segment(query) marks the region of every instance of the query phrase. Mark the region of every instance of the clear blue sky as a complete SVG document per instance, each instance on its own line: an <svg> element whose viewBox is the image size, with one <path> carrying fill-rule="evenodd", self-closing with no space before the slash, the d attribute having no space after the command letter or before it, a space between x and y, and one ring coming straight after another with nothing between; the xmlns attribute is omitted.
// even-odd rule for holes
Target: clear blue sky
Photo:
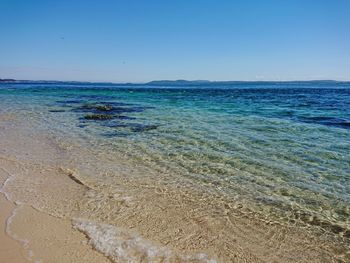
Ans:
<svg viewBox="0 0 350 263"><path fill-rule="evenodd" d="M130 0L120 1L62 0L58 1L22 0L0 0L0 78L62 80L105 81L122 82L127 81L140 82L158 79L258 80L333 79L350 80L350 0L280 0L182 1L151 0L137 1Z"/></svg>

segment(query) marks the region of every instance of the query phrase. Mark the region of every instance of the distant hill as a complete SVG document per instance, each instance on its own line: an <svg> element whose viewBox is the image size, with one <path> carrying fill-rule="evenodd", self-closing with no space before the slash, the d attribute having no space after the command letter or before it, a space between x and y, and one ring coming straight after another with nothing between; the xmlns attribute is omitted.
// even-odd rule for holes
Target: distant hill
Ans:
<svg viewBox="0 0 350 263"><path fill-rule="evenodd" d="M236 85L245 84L245 85L249 84L253 85L260 84L282 84L280 83L293 85L294 84L310 84L315 83L313 84L319 83L317 84L339 83L350 83L345 81L324 80L320 80L298 81L220 81L198 80L191 81L187 80L156 80L158 81L153 81L146 83L145 84L145 85L156 86L193 86L206 85L210 86L221 85Z"/></svg>
<svg viewBox="0 0 350 263"><path fill-rule="evenodd" d="M316 84L321 86L329 84L350 84L350 81L323 80L292 81L220 81L198 80L156 80L145 83L124 83L102 82L93 82L71 81L40 80L26 80L4 79L0 79L0 83L12 83L21 84L25 83L46 84L58 84L73 85L77 84L92 85L99 85L128 86L145 86L143 85L159 87L165 86L172 87L190 86L188 87L205 86L225 86L254 85L281 85L279 84L288 85L301 85Z"/></svg>
<svg viewBox="0 0 350 263"><path fill-rule="evenodd" d="M0 82L13 82L17 80L11 79L0 79Z"/></svg>
<svg viewBox="0 0 350 263"><path fill-rule="evenodd" d="M152 81L145 84L148 85L152 85L156 86L160 85L176 85L180 86L185 85L198 85L207 84L211 83L211 81L205 80L196 80L192 81L186 80L154 80L156 81Z"/></svg>

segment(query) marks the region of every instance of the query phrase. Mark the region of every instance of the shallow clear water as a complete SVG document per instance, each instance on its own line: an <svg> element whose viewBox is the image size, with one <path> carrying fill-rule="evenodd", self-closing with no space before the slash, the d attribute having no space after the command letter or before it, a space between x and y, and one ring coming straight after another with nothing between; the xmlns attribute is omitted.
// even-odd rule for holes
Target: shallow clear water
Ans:
<svg viewBox="0 0 350 263"><path fill-rule="evenodd" d="M137 85L126 85L70 83L41 84L37 83L18 84L0 84L0 112L11 112L23 114L39 128L82 141L97 153L105 152L128 160L130 166L136 164L162 175L170 182L180 186L188 183L210 193L220 194L247 204L253 209L274 217L291 220L299 220L312 225L320 225L334 232L341 232L350 237L350 206L350 83L320 83L270 83L240 84L228 86L166 87L156 87Z"/></svg>

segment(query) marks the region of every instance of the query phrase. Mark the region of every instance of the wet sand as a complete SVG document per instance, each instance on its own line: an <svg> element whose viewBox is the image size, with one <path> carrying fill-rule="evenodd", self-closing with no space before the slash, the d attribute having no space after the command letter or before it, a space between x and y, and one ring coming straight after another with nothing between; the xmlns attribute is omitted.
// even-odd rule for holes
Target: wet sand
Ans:
<svg viewBox="0 0 350 263"><path fill-rule="evenodd" d="M12 212L15 207L11 202L7 201L3 195L0 195L0 222L1 226L0 239L1 248L0 246L0 261L10 263L20 263L29 262L26 258L26 253L20 243L9 237L6 231L6 224L7 220L11 215Z"/></svg>
<svg viewBox="0 0 350 263"><path fill-rule="evenodd" d="M19 135L10 136L7 128L17 121L13 116L4 115L0 120L0 224L1 228L0 237L0 262L13 263L36 262L72 262L76 263L83 262L111 262L106 257L94 250L88 243L87 237L81 232L73 228L70 219L56 216L38 210L34 206L46 203L50 199L56 199L62 206L66 205L58 196L70 198L65 193L64 179L71 181L64 176L59 176L61 169L53 169L55 160L48 166L50 171L44 170L42 165L34 165L33 158L35 150L40 155L39 149L43 145L34 140L30 142L30 137L27 145L22 137L15 139ZM51 178L53 183L57 183L56 191L50 192L50 188L42 182L49 183L42 178L51 175L57 179ZM6 154L9 149L16 153L11 156ZM32 185L40 185L34 192ZM37 198L30 199L31 194ZM11 192L11 183L14 187ZM37 142L39 147L34 147ZM60 178L64 181L59 182Z"/></svg>
<svg viewBox="0 0 350 263"><path fill-rule="evenodd" d="M0 250L0 262L12 263L37 262L92 262L111 262L106 257L91 248L85 235L78 231L72 228L71 221L55 217L41 212L28 205L19 203L15 204L5 198L5 194L1 193L0 200L0 222L2 229L0 236L1 249ZM0 176L2 184L9 178L4 169L0 169ZM2 159L1 166L6 166Z"/></svg>
<svg viewBox="0 0 350 263"><path fill-rule="evenodd" d="M26 253L20 243L15 240L9 236L7 232L8 230L7 223L11 216L16 206L16 205L7 199L6 195L2 191L2 189L7 180L9 176L1 167L0 170L0 223L1 227L0 236L0 245L1 243L0 252L0 262L17 263L23 263L28 261L26 258Z"/></svg>

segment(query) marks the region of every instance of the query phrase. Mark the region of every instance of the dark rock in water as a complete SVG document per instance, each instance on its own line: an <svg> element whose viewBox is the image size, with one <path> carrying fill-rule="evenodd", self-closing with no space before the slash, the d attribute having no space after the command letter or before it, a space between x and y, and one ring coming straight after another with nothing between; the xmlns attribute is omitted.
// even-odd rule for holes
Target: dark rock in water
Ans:
<svg viewBox="0 0 350 263"><path fill-rule="evenodd" d="M129 125L125 123L115 122L110 121L112 122L107 122L103 124L105 127L114 128L120 129L121 128L128 128L129 126Z"/></svg>
<svg viewBox="0 0 350 263"><path fill-rule="evenodd" d="M113 132L111 133L106 133L100 134L104 137L108 138L123 137L127 137L129 134L125 132Z"/></svg>
<svg viewBox="0 0 350 263"><path fill-rule="evenodd" d="M112 111L114 109L112 105L106 104L85 104L80 107L79 107L75 110L82 111Z"/></svg>
<svg viewBox="0 0 350 263"><path fill-rule="evenodd" d="M107 114L89 114L91 115L86 115L85 114L84 119L89 120L108 120L113 118L113 115Z"/></svg>
<svg viewBox="0 0 350 263"><path fill-rule="evenodd" d="M316 116L306 117L302 116L298 118L300 121L308 123L320 124L321 125L332 126L340 128L349 129L350 127L350 120L348 119L340 118L325 116Z"/></svg>
<svg viewBox="0 0 350 263"><path fill-rule="evenodd" d="M78 109L85 110L90 110L105 111L109 111L113 110L113 106L108 104L96 104L92 103L94 104L85 104L78 108Z"/></svg>
<svg viewBox="0 0 350 263"><path fill-rule="evenodd" d="M117 107L112 107L111 111L113 111L113 112L118 114L122 113L133 112L141 112L145 110L143 107L135 106L123 107L125 106L119 107L121 106L115 106Z"/></svg>
<svg viewBox="0 0 350 263"><path fill-rule="evenodd" d="M77 108L78 109L85 110L83 109L87 110L91 110L96 108L96 104L94 103L87 103L85 104L84 104Z"/></svg>
<svg viewBox="0 0 350 263"><path fill-rule="evenodd" d="M349 238L350 240L350 230L347 230L343 232L343 236L346 238Z"/></svg>
<svg viewBox="0 0 350 263"><path fill-rule="evenodd" d="M338 125L340 125L344 127L349 127L350 129L350 121L346 121L348 122L343 122Z"/></svg>
<svg viewBox="0 0 350 263"><path fill-rule="evenodd" d="M138 125L133 127L130 129L134 132L141 132L153 130L158 128L158 126L156 125Z"/></svg>
<svg viewBox="0 0 350 263"><path fill-rule="evenodd" d="M57 109L52 109L54 110L50 110L48 111L54 113L65 112L65 110Z"/></svg>
<svg viewBox="0 0 350 263"><path fill-rule="evenodd" d="M336 121L332 122L327 122L321 123L328 126L332 126L340 128L349 129L350 127L350 122L344 121Z"/></svg>
<svg viewBox="0 0 350 263"><path fill-rule="evenodd" d="M123 115L116 115L115 118L122 120L135 120L136 118L135 117L131 117Z"/></svg>
<svg viewBox="0 0 350 263"><path fill-rule="evenodd" d="M158 128L160 126L156 125L146 125L138 123L131 123L115 121L113 121L109 122L103 123L104 126L115 129L120 131L120 130L129 131L128 134L130 134L130 132L143 132L153 130Z"/></svg>
<svg viewBox="0 0 350 263"><path fill-rule="evenodd" d="M79 107L72 109L72 111L79 112L86 112L98 114L101 112L109 112L118 115L120 115L124 113L133 112L141 112L145 109L141 107L137 107L131 106L133 107L127 107L113 106L109 104L86 104Z"/></svg>
<svg viewBox="0 0 350 263"><path fill-rule="evenodd" d="M94 108L97 110L102 111L109 111L113 110L113 107L110 105L98 105Z"/></svg>

